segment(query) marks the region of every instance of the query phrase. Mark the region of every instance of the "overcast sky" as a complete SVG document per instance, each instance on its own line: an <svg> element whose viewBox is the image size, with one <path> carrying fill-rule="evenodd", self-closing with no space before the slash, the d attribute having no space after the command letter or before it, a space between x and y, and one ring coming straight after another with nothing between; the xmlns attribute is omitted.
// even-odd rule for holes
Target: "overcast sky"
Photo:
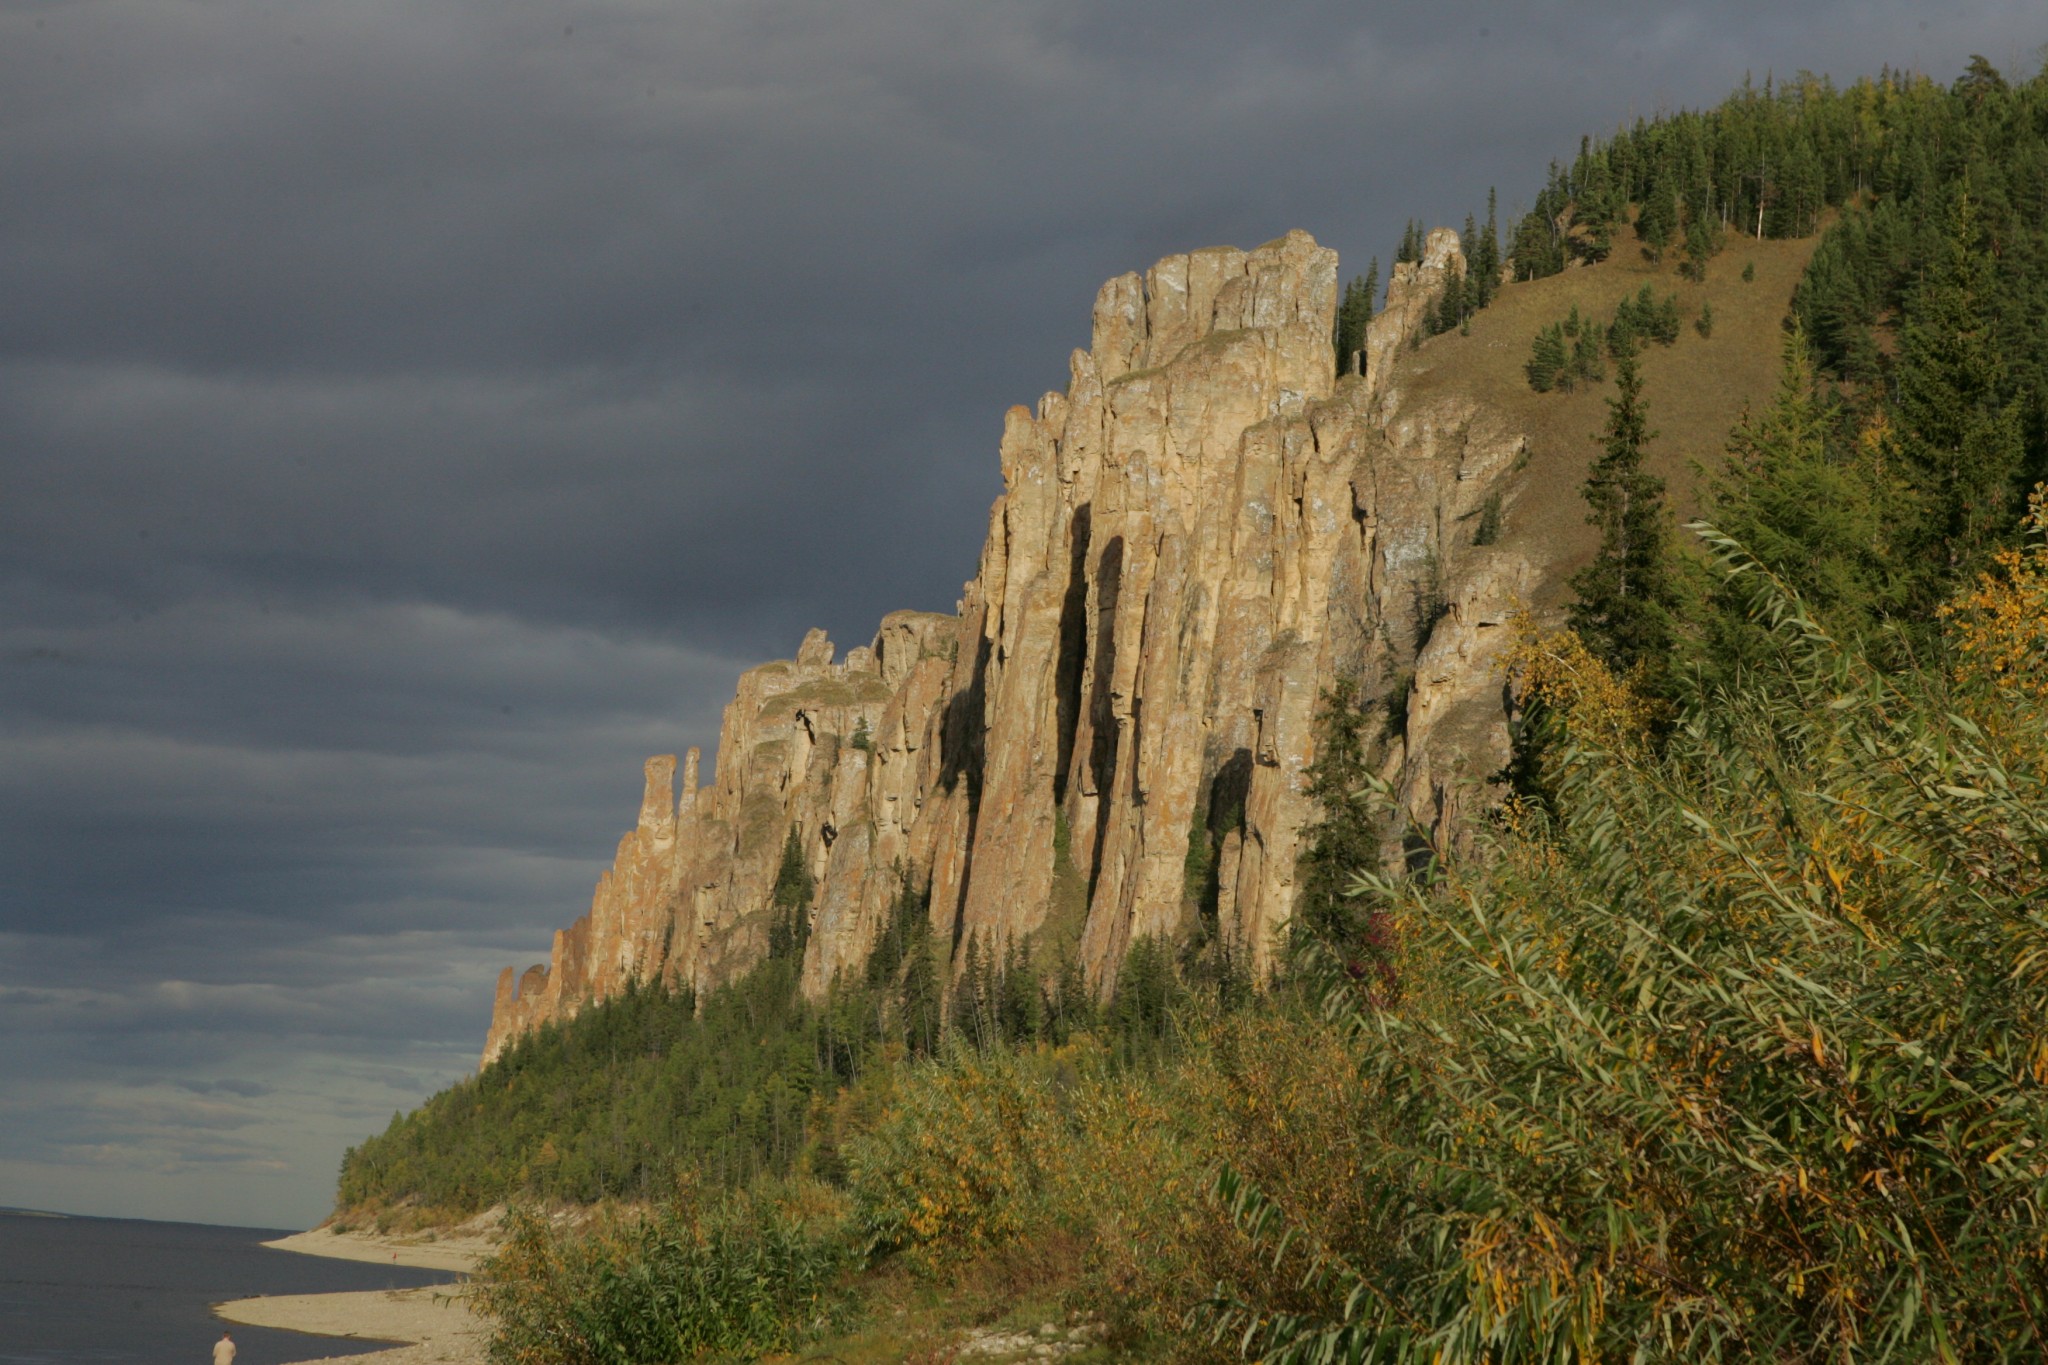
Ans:
<svg viewBox="0 0 2048 1365"><path fill-rule="evenodd" d="M1586 133L1802 67L1848 79L1890 63L1952 79L1973 51L2026 73L2048 31L2037 2L1255 4L1226 0L748 0L597 3L521 0L0 0L0 1205L297 1227L325 1216L341 1150L475 1065L498 967L544 957L550 931L574 918L638 803L641 758L712 742L735 674L823 624L844 648L893 608L949 609L975 563L1004 408L1061 383L1099 281L1171 252L1310 229L1357 273L1415 217L1456 224L1498 184L1504 217Z"/></svg>

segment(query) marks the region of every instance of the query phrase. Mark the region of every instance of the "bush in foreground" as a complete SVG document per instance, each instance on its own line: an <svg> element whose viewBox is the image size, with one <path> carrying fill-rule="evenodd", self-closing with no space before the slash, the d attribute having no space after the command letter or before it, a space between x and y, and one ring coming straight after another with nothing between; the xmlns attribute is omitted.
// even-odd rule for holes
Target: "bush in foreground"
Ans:
<svg viewBox="0 0 2048 1365"><path fill-rule="evenodd" d="M621 1365L689 1359L708 1352L755 1356L790 1347L831 1325L840 1306L836 1289L852 1258L833 1209L813 1191L796 1203L761 1192L699 1207L686 1195L655 1211L605 1216L585 1229L560 1229L530 1209L510 1214L502 1249L482 1267L474 1304L497 1324L489 1355L494 1365Z"/></svg>
<svg viewBox="0 0 2048 1365"><path fill-rule="evenodd" d="M1266 1361L1326 1361L2039 1359L2048 1342L2048 1034L2041 1013L2048 968L2048 720L2012 687L1880 671L1832 640L1736 546L1719 543L1724 566L1745 576L1775 649L1767 663L1693 702L1664 747L1596 744L1564 698L1547 766L1550 808L1498 840L1491 857L1425 884L1362 876L1359 891L1393 917L1408 979L1427 984L1390 1009L1338 971L1328 972L1327 1006L1356 1037L1368 1134L1358 1193L1376 1238L1335 1243L1269 1194L1258 1176L1228 1168L1217 1184L1289 1293L1217 1293L1218 1334Z"/></svg>

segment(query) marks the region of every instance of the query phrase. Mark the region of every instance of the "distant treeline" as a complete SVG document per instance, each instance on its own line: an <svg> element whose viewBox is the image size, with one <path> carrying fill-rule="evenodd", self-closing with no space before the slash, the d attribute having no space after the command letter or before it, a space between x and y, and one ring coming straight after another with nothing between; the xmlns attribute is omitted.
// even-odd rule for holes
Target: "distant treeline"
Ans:
<svg viewBox="0 0 2048 1365"><path fill-rule="evenodd" d="M769 905L769 957L736 980L704 995L637 985L564 1021L546 1023L519 1038L476 1076L442 1092L344 1155L336 1205L354 1219L415 1223L457 1220L511 1198L590 1204L602 1199L651 1200L672 1192L679 1177L726 1189L805 1167L830 1180L841 1176L830 1101L869 1074L955 1046L978 1048L1060 1044L1085 1033L1126 1063L1146 1064L1172 1047L1171 1016L1197 990L1238 1003L1250 997L1243 976L1211 953L1182 950L1182 960L1151 938L1134 943L1106 1003L1098 1004L1070 953L1039 953L1027 939L994 954L970 942L949 1004L931 928L928 892L902 873L886 927L859 972L835 980L823 1001L807 1001L797 987L814 889L792 832Z"/></svg>

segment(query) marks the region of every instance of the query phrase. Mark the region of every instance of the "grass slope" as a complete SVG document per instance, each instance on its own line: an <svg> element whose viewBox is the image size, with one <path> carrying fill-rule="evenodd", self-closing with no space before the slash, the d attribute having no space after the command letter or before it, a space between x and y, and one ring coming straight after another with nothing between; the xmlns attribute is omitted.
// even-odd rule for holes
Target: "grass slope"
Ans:
<svg viewBox="0 0 2048 1365"><path fill-rule="evenodd" d="M1411 402L1463 398L1494 414L1504 427L1527 434L1530 457L1507 489L1508 512L1498 544L1562 568L1547 577L1537 608L1557 606L1568 598L1568 576L1589 559L1597 544L1580 493L1614 389L1611 360L1608 380L1566 392L1534 393L1523 371L1537 331L1577 307L1582 315L1605 323L1621 300L1649 283L1659 297L1676 292L1683 325L1675 345L1644 344L1641 354L1647 404L1656 439L1650 443L1648 466L1668 482L1672 507L1681 523L1698 508L1695 465L1718 469L1730 431L1747 406L1762 407L1778 377L1781 326L1806 263L1820 238L1759 241L1731 235L1699 285L1678 276L1675 252L1661 266L1644 260L1631 235L1623 233L1609 260L1533 281L1504 286L1489 307L1472 317L1468 335L1445 333L1402 355L1392 381ZM1692 324L1709 302L1715 315L1712 337L1702 338ZM1754 280L1740 278L1748 264L1754 264Z"/></svg>

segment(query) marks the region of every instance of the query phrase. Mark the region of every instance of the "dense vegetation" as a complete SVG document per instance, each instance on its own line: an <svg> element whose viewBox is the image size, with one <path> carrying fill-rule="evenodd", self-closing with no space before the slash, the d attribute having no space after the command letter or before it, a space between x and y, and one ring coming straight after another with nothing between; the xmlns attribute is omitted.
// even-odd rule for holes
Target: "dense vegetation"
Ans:
<svg viewBox="0 0 2048 1365"><path fill-rule="evenodd" d="M1333 1361L2041 1359L2048 1345L2048 492L2026 493L2048 474L2048 79L2011 85L1979 60L1952 88L1890 75L1840 91L1806 78L1586 143L1513 232L1510 269L1524 280L1611 252L1621 231L1703 273L1725 235L1824 233L1787 319L1778 392L1734 431L1689 535L1677 530L1643 458L1658 437L1635 363L1640 340L1677 340L1679 318L1649 292L1567 333L1614 382L1585 499L1602 541L1562 632L1521 623L1511 672L1522 711L1502 814L1463 855L1411 839L1400 869L1381 867L1389 819L1367 758L1382 715L1349 681L1325 699L1288 974L1253 1007L1218 944L1198 959L1144 942L1101 1008L1061 957L970 943L947 992L922 896L907 879L866 970L811 1005L793 991L811 893L793 844L772 901L769 959L705 999L637 991L536 1035L348 1156L343 1205L467 1212L499 1199L635 1202L575 1234L523 1212L486 1282L501 1362L620 1362L781 1349L859 1318L857 1294L890 1274L1094 1313L1119 1357ZM1336 342L1363 335L1372 295L1361 280Z"/></svg>
<svg viewBox="0 0 2048 1365"><path fill-rule="evenodd" d="M1063 1043L1079 1032L1098 1033L1113 1055L1136 1063L1170 1047L1172 1015L1191 995L1184 976L1239 1001L1247 996L1228 973L1177 970L1172 954L1151 939L1135 944L1105 1005L1098 1005L1069 957L1047 969L1029 942L1015 943L999 960L971 942L949 1006L942 987L926 896L906 875L862 973L836 981L823 1002L809 1003L796 988L813 888L792 839L771 897L768 957L740 978L705 995L637 985L563 1023L547 1023L514 1042L499 1059L345 1153L337 1201L350 1217L392 1226L457 1221L510 1199L592 1204L609 1198L645 1202L665 1197L680 1179L727 1191L803 1169L833 1182L843 1177L831 1100L875 1071L938 1053L944 1036L981 1048Z"/></svg>
<svg viewBox="0 0 2048 1365"><path fill-rule="evenodd" d="M1723 569L1756 579L1771 651L1738 682L1693 696L1661 746L1650 745L1624 687L1582 688L1602 667L1567 640L1530 643L1525 662L1549 678L1562 741L1550 752L1548 813L1528 809L1477 859L1423 883L1363 874L1363 897L1394 924L1402 1008L1326 969L1329 1008L1357 1039L1363 1134L1357 1220L1337 1233L1300 1221L1303 1200L1227 1170L1218 1188L1311 1302L1283 1310L1263 1283L1225 1295L1221 1320L1271 1359L1486 1360L1639 1353L1666 1359L2036 1359L2048 1345L2048 1037L2040 1015L2048 961L2048 721L2033 698L1982 671L1892 673L1840 643L1738 546L1717 539Z"/></svg>

